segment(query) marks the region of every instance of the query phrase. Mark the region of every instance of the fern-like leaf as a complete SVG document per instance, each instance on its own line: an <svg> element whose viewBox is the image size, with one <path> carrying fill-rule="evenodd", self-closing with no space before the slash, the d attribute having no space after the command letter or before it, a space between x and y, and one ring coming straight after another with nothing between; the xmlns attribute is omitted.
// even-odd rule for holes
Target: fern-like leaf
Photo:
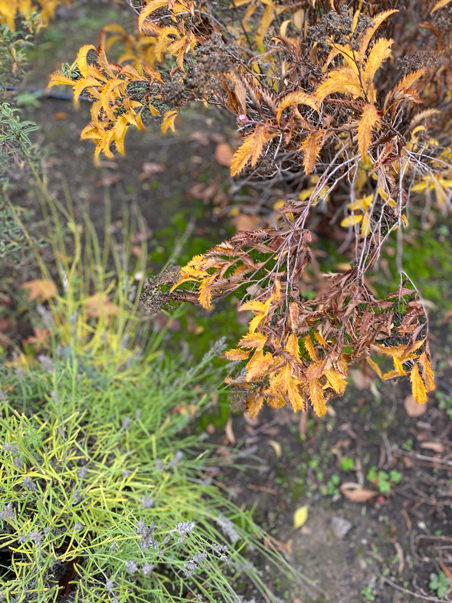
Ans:
<svg viewBox="0 0 452 603"><path fill-rule="evenodd" d="M380 117L376 106L372 104L366 104L358 127L358 140L359 150L362 160L364 160L366 156L372 140L372 134L373 128L380 122Z"/></svg>

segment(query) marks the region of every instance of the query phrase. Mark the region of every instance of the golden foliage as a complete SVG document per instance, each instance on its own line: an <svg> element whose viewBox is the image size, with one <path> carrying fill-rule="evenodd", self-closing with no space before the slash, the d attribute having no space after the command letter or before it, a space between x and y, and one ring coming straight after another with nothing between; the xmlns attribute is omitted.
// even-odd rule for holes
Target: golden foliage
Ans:
<svg viewBox="0 0 452 603"><path fill-rule="evenodd" d="M45 25L48 25L49 21L54 17L56 9L62 4L70 5L75 0L0 0L0 23L6 23L11 30L15 31L16 19L19 15L26 17L30 15L34 10L38 10L41 22Z"/></svg>
<svg viewBox="0 0 452 603"><path fill-rule="evenodd" d="M372 140L372 132L380 120L377 108L372 104L366 104L363 110L362 118L361 118L358 129L358 138L359 150L363 160L366 156Z"/></svg>
<svg viewBox="0 0 452 603"><path fill-rule="evenodd" d="M432 13L444 7L452 1L450 0L439 0L432 10Z"/></svg>
<svg viewBox="0 0 452 603"><path fill-rule="evenodd" d="M411 372L411 379L413 396L417 403L421 404L427 402L427 391L419 371L418 365L415 364Z"/></svg>
<svg viewBox="0 0 452 603"><path fill-rule="evenodd" d="M308 136L301 146L304 155L303 162L304 166L306 175L309 175L314 169L316 162L321 150L323 144L324 136L324 132L320 131L312 131Z"/></svg>
<svg viewBox="0 0 452 603"><path fill-rule="evenodd" d="M341 11L333 3L302 0L294 4L267 0L237 0L212 16L206 0L148 0L138 12L139 35L128 35L119 25L105 27L99 48L83 47L68 73L53 75L51 85L71 85L76 99L83 93L92 98L91 121L81 136L94 139L97 155L124 151L124 137L131 124L141 129L149 116L159 117L163 132L174 129L179 110L191 101L221 107L236 118L242 141L231 160L232 177L246 171L247 181L260 178L270 185L287 177L288 203L274 205L274 228L240 233L184 266L168 295L173 302L189 301L210 309L214 300L240 290L239 311L252 311L248 332L225 357L241 364L231 384L247 393L247 412L254 417L265 402L274 409L289 403L295 411L311 408L320 416L326 413L329 399L345 392L348 366L357 361L366 362L383 381L410 375L414 397L421 402L435 386L426 334L426 317L415 291L404 286L386 299L376 299L365 285L365 272L375 265L385 240L396 230L407 226L406 209L410 194L432 194L443 207L452 197L452 153L438 125L434 136L429 126L435 120L446 124L446 134L452 122L447 91L452 72L447 63L448 41L430 21L420 24L435 37L433 46L443 62L436 72L423 64L409 65L403 73L395 61L403 57L404 13L386 9L387 2L360 3L360 10ZM315 262L309 230L313 208L328 212L328 221L342 215L341 227L354 229L355 261L345 272L325 276L325 287L316 289L314 299L304 299L299 284L313 281L306 268ZM384 372L369 356L376 350L392 359L393 368ZM125 47L118 66L109 62L105 53L117 43ZM391 20L392 40L384 34ZM418 10L427 21L429 12L422 7ZM439 1L433 9L438 10L449 2ZM341 36L336 29L337 22L342 21Z"/></svg>

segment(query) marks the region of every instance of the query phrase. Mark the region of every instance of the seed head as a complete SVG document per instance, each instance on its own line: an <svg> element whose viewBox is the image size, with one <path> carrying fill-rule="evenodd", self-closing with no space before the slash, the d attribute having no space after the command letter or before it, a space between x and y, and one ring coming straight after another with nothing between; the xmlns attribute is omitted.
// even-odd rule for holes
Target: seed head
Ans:
<svg viewBox="0 0 452 603"><path fill-rule="evenodd" d="M32 479L28 476L26 476L23 481L23 484L29 491L34 492L37 490L36 486Z"/></svg>
<svg viewBox="0 0 452 603"><path fill-rule="evenodd" d="M175 528L181 535L185 535L190 533L195 529L196 525L194 522L179 522L181 523L176 524Z"/></svg>
<svg viewBox="0 0 452 603"><path fill-rule="evenodd" d="M144 575L144 576L149 577L152 573L155 567L156 566L147 562L143 564L142 571Z"/></svg>
<svg viewBox="0 0 452 603"><path fill-rule="evenodd" d="M130 575L134 575L138 570L138 568L135 562L131 560L126 562L125 561L125 566L126 570Z"/></svg>
<svg viewBox="0 0 452 603"><path fill-rule="evenodd" d="M142 507L146 509L147 508L153 508L155 504L155 502L154 498L144 496L142 500Z"/></svg>

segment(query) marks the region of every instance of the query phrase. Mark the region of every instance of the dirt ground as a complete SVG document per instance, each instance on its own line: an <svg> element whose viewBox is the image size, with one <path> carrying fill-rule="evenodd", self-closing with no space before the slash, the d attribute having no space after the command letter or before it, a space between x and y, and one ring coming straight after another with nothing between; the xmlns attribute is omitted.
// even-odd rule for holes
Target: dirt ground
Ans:
<svg viewBox="0 0 452 603"><path fill-rule="evenodd" d="M240 415L230 415L225 427L225 413L212 414L205 426L210 440L226 458L233 446L239 446L245 463L255 467L244 472L228 470L217 476L237 503L255 508L255 518L275 538L282 552L314 584L297 592L278 580L268 577L269 588L291 603L329 602L336 603L432 601L452 600L450 594L437 595L430 574L452 576L452 331L442 312L432 309L432 345L439 386L424 409L411 408L409 381L381 384L357 368L352 377L353 383L343 398L333 401L324 420L296 415L283 409L275 413L267 409L253 422ZM70 102L42 98L38 107L24 107L24 117L40 124L37 141L48 154L46 161L50 191L58 195L66 185L75 205L85 204L101 233L104 216L104 195L110 195L115 228L121 229L124 208L138 208L147 225L151 267L156 270L194 215L192 241L180 257L197 252L196 241L215 243L229 232L231 223L218 216L228 208L229 171L215 160L215 151L222 142L232 143L232 125L227 119L217 122L207 110L191 110L182 115L175 135L162 136L157 125L142 134L130 131L126 138L127 156L103 161L100 170L93 165L91 142L79 140L79 132L89 121L89 106L87 102L76 112ZM26 86L42 86L43 78L64 61L72 62L79 45L96 41L99 24L121 19L122 11L105 3L85 2L60 17L38 49ZM294 512L307 504L306 522L295 530L293 520ZM14 202L24 205L34 202L18 189ZM348 497L366 492L366 502L352 502ZM414 410L426 412L413 417Z"/></svg>

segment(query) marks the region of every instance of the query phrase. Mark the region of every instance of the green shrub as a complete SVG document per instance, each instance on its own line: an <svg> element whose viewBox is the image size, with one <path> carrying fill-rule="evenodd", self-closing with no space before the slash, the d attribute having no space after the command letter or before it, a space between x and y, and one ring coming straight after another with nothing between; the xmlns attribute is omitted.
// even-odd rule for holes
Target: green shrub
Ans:
<svg viewBox="0 0 452 603"><path fill-rule="evenodd" d="M213 479L220 464L233 464L238 456L215 458L211 449L187 428L217 394L222 377L211 361L221 350L221 341L196 365L187 370L184 354L170 356L161 351L168 329L152 335L150 325L138 308L140 287L146 271L141 258L132 265L130 248L136 226L125 217L121 243L110 237L108 206L103 249L86 212L83 223L76 223L70 202L68 208L54 203L41 182L42 205L57 267L45 263L34 248L45 278L28 283L30 316L42 333L46 328L49 336L5 362L0 371L0 597L10 602L45 603L52 601L173 602L190 600L239 603L244 595L263 592L271 602L277 599L265 586L267 579L252 563L264 564L272 574L283 572L288 579L295 577L287 562L273 550L271 538L252 522L251 515L231 503ZM34 316L34 294L38 290L41 303ZM51 278L59 272L60 286Z"/></svg>
<svg viewBox="0 0 452 603"><path fill-rule="evenodd" d="M187 372L181 362L161 356L139 359L119 377L116 371L94 369L88 357L80 358L69 348L59 348L55 359L43 355L30 369L8 367L1 370L2 395L0 424L1 458L0 523L1 593L8 601L55 602L62 593L77 601L185 601L189 592L202 601L238 601L235 584L249 582L262 591L264 586L259 574L247 557L262 548L260 541L263 535L251 518L225 499L207 474L218 462L196 438L180 435L195 413L205 407L219 378L209 366L216 349L196 367ZM275 555L268 554L280 565Z"/></svg>

